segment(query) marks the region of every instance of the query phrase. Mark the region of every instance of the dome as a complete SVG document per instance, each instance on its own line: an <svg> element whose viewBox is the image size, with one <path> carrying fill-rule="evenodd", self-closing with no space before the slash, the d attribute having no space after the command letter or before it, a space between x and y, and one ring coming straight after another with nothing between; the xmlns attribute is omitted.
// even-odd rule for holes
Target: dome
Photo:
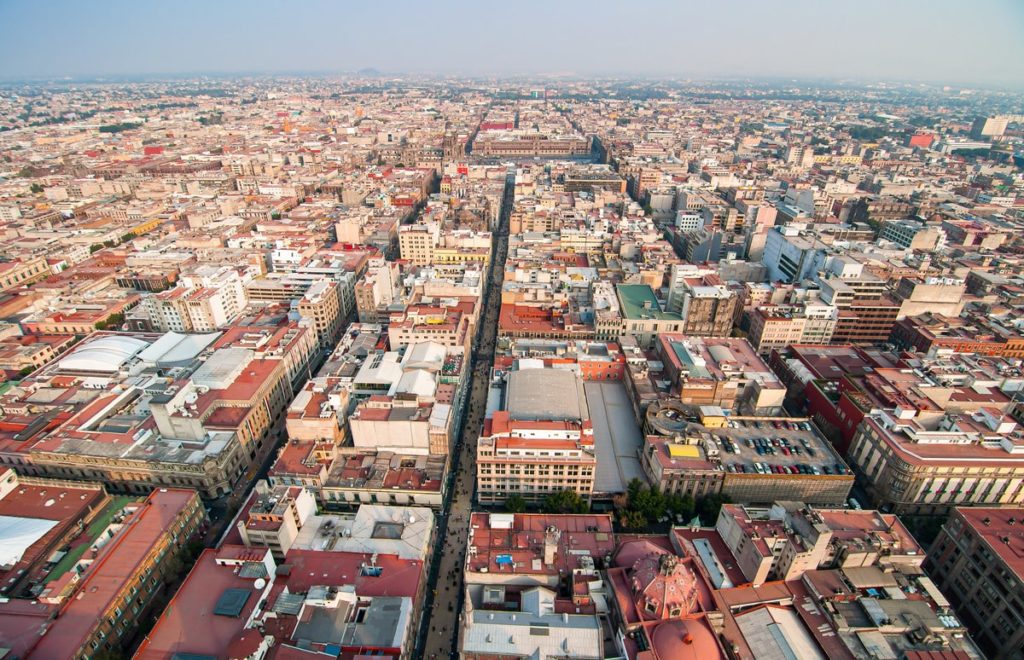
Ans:
<svg viewBox="0 0 1024 660"><path fill-rule="evenodd" d="M638 559L634 564L630 574L634 602L638 615L645 620L653 620L674 618L690 614L698 610L698 583L695 575L677 556L665 553L653 552Z"/></svg>
<svg viewBox="0 0 1024 660"><path fill-rule="evenodd" d="M668 554L668 551L647 539L641 539L622 543L616 551L613 562L616 567L625 568L629 568L634 566L638 560L652 554Z"/></svg>
<svg viewBox="0 0 1024 660"><path fill-rule="evenodd" d="M59 361L58 366L61 371L70 372L88 372L111 373L117 372L126 362L149 346L149 342L134 337L121 335L107 335L81 345L67 356Z"/></svg>
<svg viewBox="0 0 1024 660"><path fill-rule="evenodd" d="M702 660L711 660L724 657L713 633L701 619L683 619L668 621L658 624L650 635L651 646L659 660L686 660L692 658Z"/></svg>

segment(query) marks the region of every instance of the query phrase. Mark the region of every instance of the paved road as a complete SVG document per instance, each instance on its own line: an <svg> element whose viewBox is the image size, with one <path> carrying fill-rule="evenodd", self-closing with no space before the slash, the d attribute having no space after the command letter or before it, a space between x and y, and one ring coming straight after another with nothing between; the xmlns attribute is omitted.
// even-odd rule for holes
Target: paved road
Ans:
<svg viewBox="0 0 1024 660"><path fill-rule="evenodd" d="M495 235L495 245L488 288L478 339L473 348L470 390L464 410L462 432L454 448L447 502L439 517L434 553L428 577L430 585L424 603L420 629L413 658L458 658L458 626L463 600L462 580L470 514L475 487L475 448L484 419L491 367L493 361L504 269L508 246L508 226L513 190L507 182L499 228Z"/></svg>

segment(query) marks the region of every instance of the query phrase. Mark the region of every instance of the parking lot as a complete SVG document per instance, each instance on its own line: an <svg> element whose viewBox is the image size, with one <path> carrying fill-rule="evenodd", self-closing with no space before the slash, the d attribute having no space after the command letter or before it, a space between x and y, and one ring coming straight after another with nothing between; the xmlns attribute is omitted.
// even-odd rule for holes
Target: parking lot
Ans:
<svg viewBox="0 0 1024 660"><path fill-rule="evenodd" d="M776 420L734 418L727 421L728 427L710 430L719 449L721 462L726 472L752 474L828 475L848 475L852 473L828 442L820 435L809 421L800 419Z"/></svg>

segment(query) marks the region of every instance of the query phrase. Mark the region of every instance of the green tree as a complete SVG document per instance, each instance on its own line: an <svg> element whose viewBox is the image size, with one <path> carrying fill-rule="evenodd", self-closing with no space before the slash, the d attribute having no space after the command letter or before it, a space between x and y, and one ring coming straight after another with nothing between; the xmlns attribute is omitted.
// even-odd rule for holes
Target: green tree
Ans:
<svg viewBox="0 0 1024 660"><path fill-rule="evenodd" d="M639 511L634 509L626 509L619 512L619 520L622 527L628 530L637 531L643 530L647 528L648 522L647 518Z"/></svg>
<svg viewBox="0 0 1024 660"><path fill-rule="evenodd" d="M585 513L589 511L589 506L576 491L567 489L547 495L543 503L542 510L547 513L556 513L560 514L573 513Z"/></svg>
<svg viewBox="0 0 1024 660"><path fill-rule="evenodd" d="M104 245L101 243L95 243L90 246L89 250L91 254L96 252L104 248Z"/></svg>
<svg viewBox="0 0 1024 660"><path fill-rule="evenodd" d="M701 499L698 505L698 510L702 522L707 525L714 525L717 519L722 505L727 503L731 503L731 498L727 495L723 495L719 493L714 493L708 495Z"/></svg>
<svg viewBox="0 0 1024 660"><path fill-rule="evenodd" d="M635 501L640 492L648 485L640 478L633 478L627 485L627 495L628 499L626 503Z"/></svg>
<svg viewBox="0 0 1024 660"><path fill-rule="evenodd" d="M42 193L44 191L44 187L40 184L36 183L32 183L30 187L31 192L34 194Z"/></svg>
<svg viewBox="0 0 1024 660"><path fill-rule="evenodd" d="M696 509L696 504L693 497L690 494L682 495L675 493L665 495L665 506L667 513L675 517L680 517L687 521L693 517Z"/></svg>
<svg viewBox="0 0 1024 660"><path fill-rule="evenodd" d="M650 520L657 520L665 516L665 500L660 490L657 486L651 487L644 486L638 493L635 499L630 501L630 508L640 512L645 517Z"/></svg>
<svg viewBox="0 0 1024 660"><path fill-rule="evenodd" d="M520 494L513 494L506 499L504 505L505 511L509 513L522 513L526 511L527 507L527 502Z"/></svg>

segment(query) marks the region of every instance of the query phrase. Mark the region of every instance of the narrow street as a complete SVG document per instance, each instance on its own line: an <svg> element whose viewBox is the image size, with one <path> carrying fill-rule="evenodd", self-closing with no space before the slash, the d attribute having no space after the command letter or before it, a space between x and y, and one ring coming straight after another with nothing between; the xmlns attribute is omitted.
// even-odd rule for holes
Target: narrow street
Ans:
<svg viewBox="0 0 1024 660"><path fill-rule="evenodd" d="M481 318L481 330L473 350L470 391L463 413L465 417L462 432L454 446L449 481L448 497L438 519L436 538L428 579L433 588L428 588L421 615L421 623L414 654L416 658L457 658L459 625L463 599L462 579L470 514L475 490L475 456L476 444L484 419L491 366L493 362L505 261L507 256L509 219L514 191L514 183L511 177L507 182L498 228L494 235L494 249L490 266L490 275Z"/></svg>

